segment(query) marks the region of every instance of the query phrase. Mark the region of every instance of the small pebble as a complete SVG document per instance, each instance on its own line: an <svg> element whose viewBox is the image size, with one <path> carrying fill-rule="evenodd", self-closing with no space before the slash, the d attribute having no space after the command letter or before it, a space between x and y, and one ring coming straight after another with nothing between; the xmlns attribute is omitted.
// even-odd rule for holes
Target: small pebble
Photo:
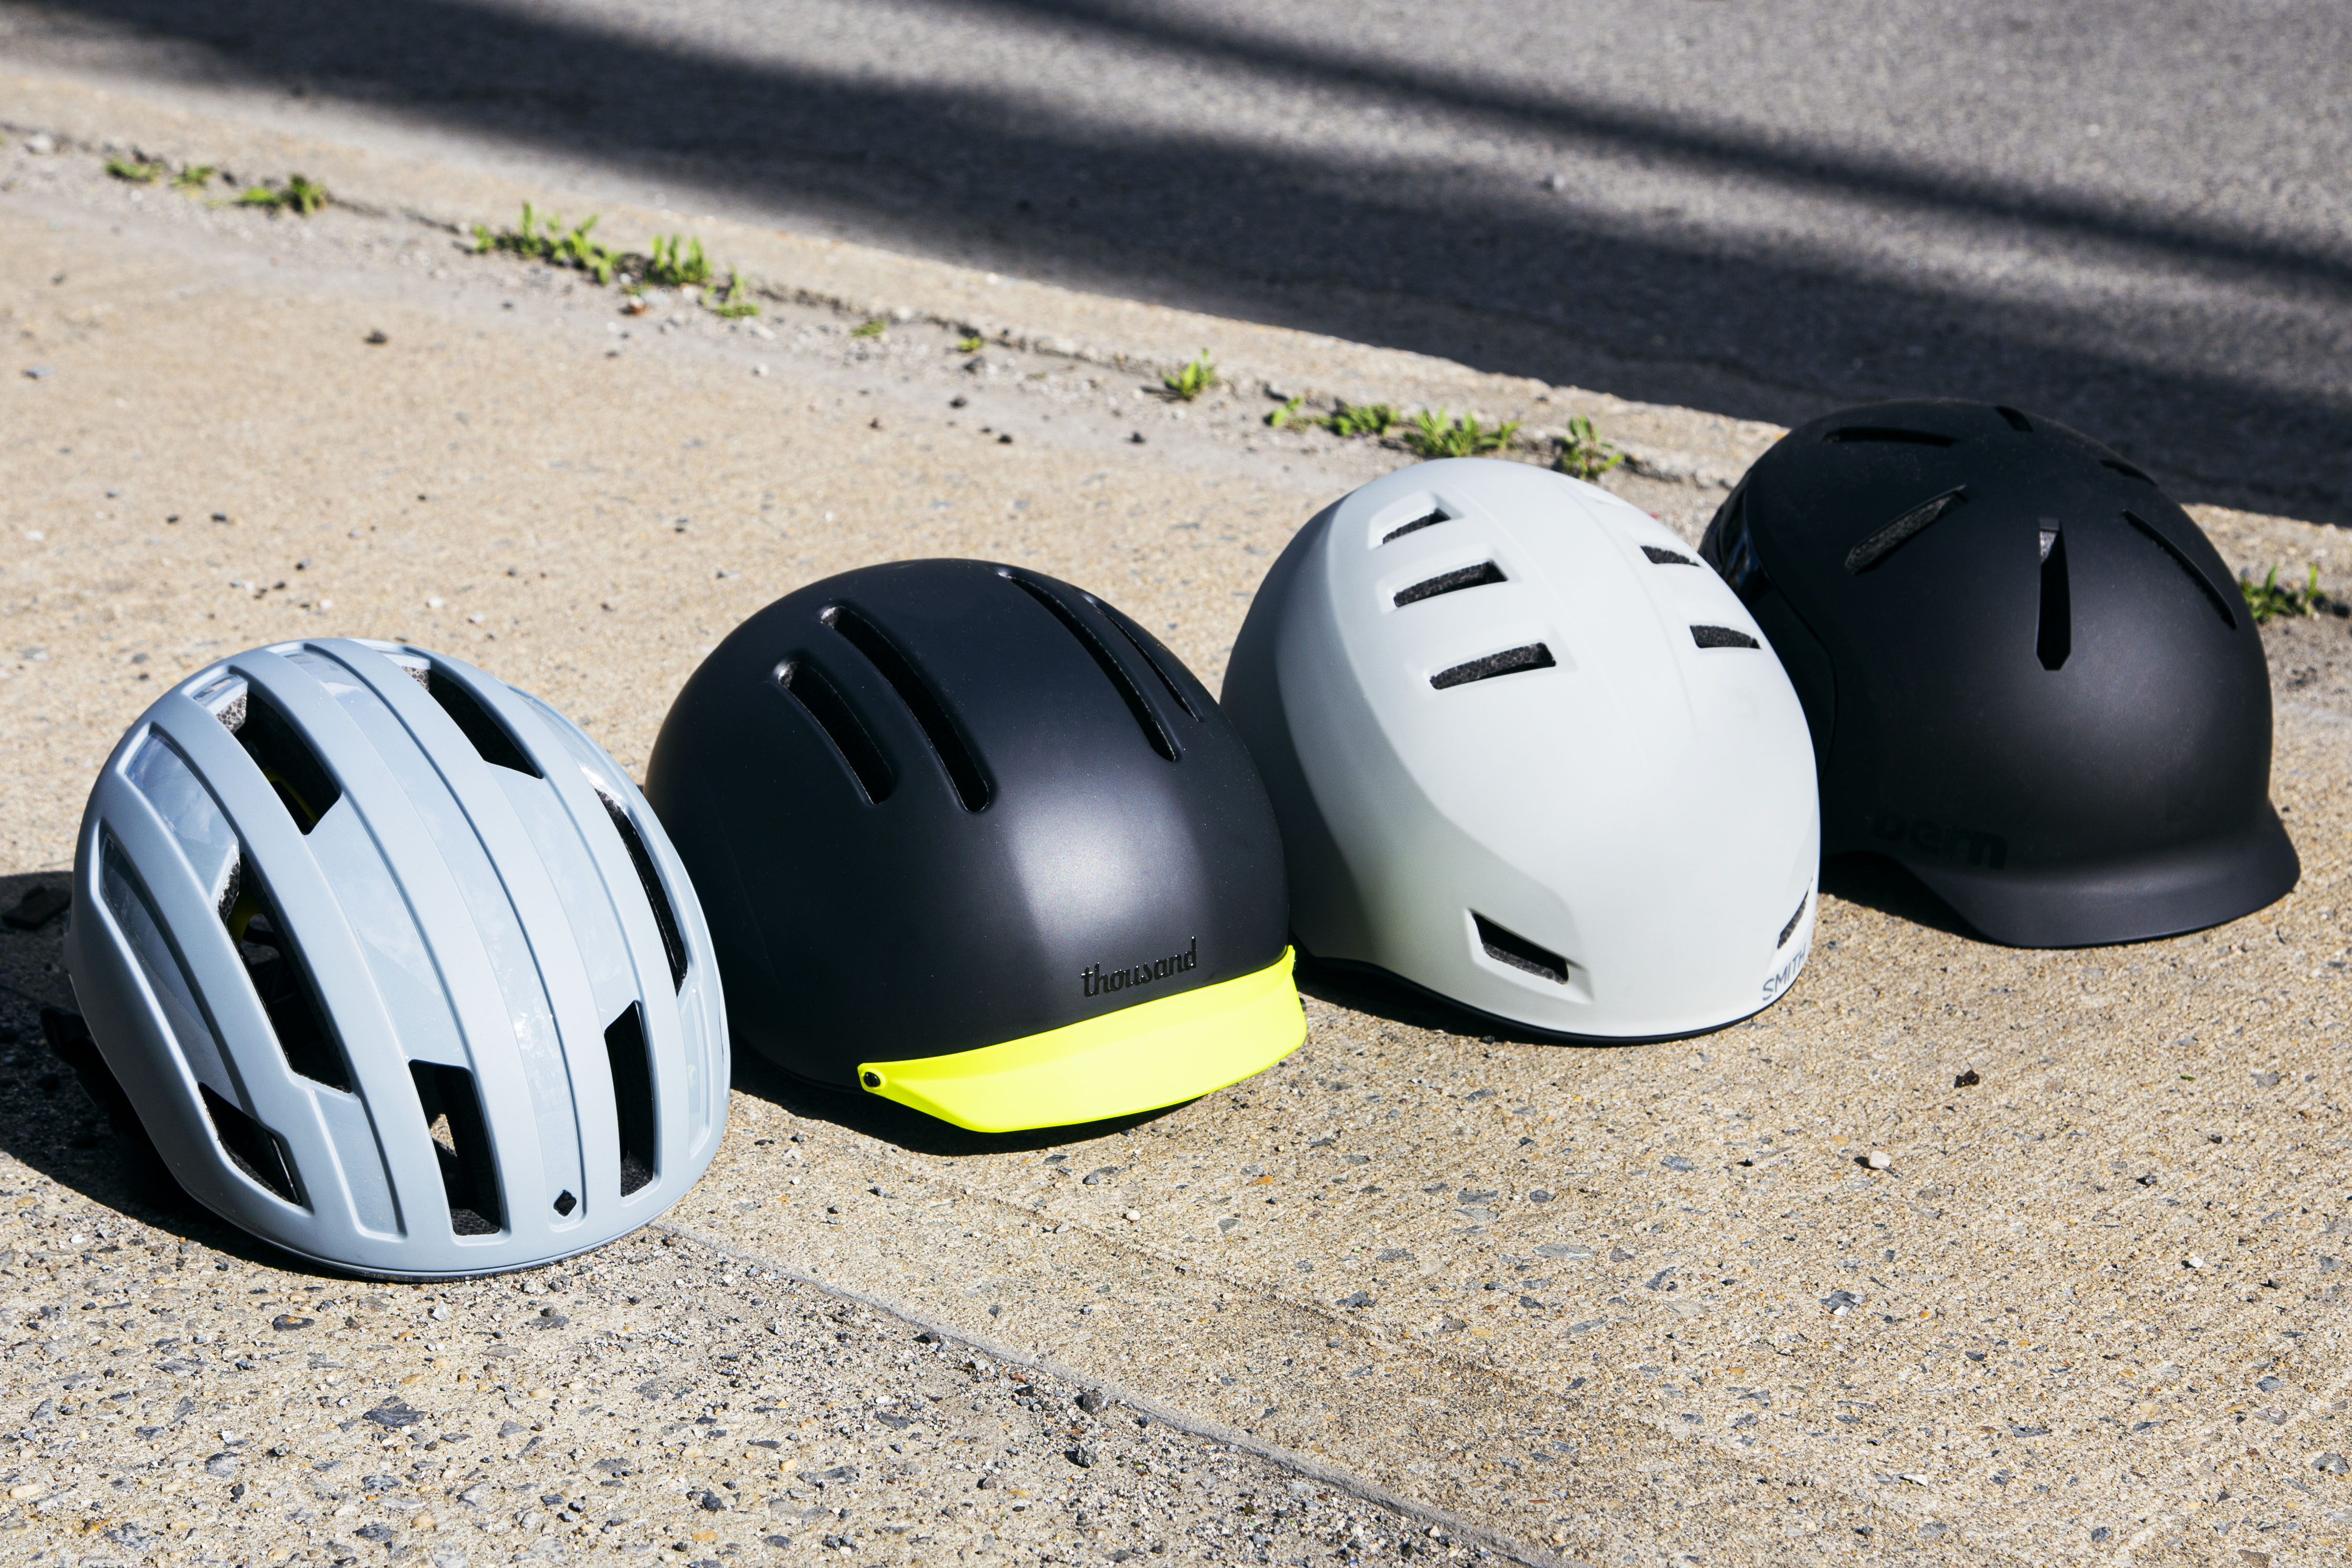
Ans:
<svg viewBox="0 0 2352 1568"><path fill-rule="evenodd" d="M1874 1151L1867 1156L1867 1163L1871 1169L1885 1171L1892 1166L1891 1157L1882 1151Z"/></svg>

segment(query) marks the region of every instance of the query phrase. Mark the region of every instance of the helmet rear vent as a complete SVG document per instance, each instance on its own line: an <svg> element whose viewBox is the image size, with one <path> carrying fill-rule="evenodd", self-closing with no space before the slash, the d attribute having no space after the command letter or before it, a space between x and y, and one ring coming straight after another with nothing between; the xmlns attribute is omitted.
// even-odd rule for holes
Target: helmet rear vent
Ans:
<svg viewBox="0 0 2352 1568"><path fill-rule="evenodd" d="M343 1057L303 962L258 879L244 873L240 862L236 901L224 915L247 973L289 1068L299 1076L345 1092L353 1088Z"/></svg>
<svg viewBox="0 0 2352 1568"><path fill-rule="evenodd" d="M1851 574L1859 574L1874 569L1967 499L1964 489L1956 489L1915 506L1854 545L1845 556L1844 567Z"/></svg>
<svg viewBox="0 0 2352 1568"><path fill-rule="evenodd" d="M2100 460L2102 466L2118 474L2144 484L2154 485L2155 481L2147 474L2134 466L2116 458L2103 457Z"/></svg>
<svg viewBox="0 0 2352 1568"><path fill-rule="evenodd" d="M1706 625L1692 625L1690 630L1697 647L1703 649L1722 648L1736 648L1755 649L1760 646L1757 638L1733 628Z"/></svg>
<svg viewBox="0 0 2352 1568"><path fill-rule="evenodd" d="M1956 438L1946 435L1896 427L1876 426L1844 426L1832 429L1822 438L1826 442L1839 444L1908 444L1948 448L1956 444Z"/></svg>
<svg viewBox="0 0 2352 1568"><path fill-rule="evenodd" d="M299 1176L286 1144L274 1131L203 1084L198 1084L201 1100L222 1147L236 1168L251 1180L289 1204L308 1208Z"/></svg>
<svg viewBox="0 0 2352 1568"><path fill-rule="evenodd" d="M257 689L248 688L243 698L220 712L221 722L232 730L302 833L308 835L341 797L341 788L302 734Z"/></svg>
<svg viewBox="0 0 2352 1568"><path fill-rule="evenodd" d="M671 901L642 837L627 809L617 799L599 789L598 795L614 826L638 877L655 919L675 989L681 989L688 964L687 954Z"/></svg>
<svg viewBox="0 0 2352 1568"><path fill-rule="evenodd" d="M1570 983L1570 963L1563 957L1472 911L1472 916L1483 950L1491 957L1512 967L1564 986Z"/></svg>
<svg viewBox="0 0 2352 1568"><path fill-rule="evenodd" d="M1453 516L1441 507L1400 526L1386 533L1379 542L1383 545L1423 529L1453 520Z"/></svg>
<svg viewBox="0 0 2352 1568"><path fill-rule="evenodd" d="M2126 522L2161 548L2173 562L2206 596L2225 625L2234 631L2237 621L2228 597L2181 549L2147 521L2132 511L2125 510L2122 514Z"/></svg>
<svg viewBox="0 0 2352 1568"><path fill-rule="evenodd" d="M653 1183L657 1173L656 1107L641 1003L632 1003L605 1030L604 1037L612 1079L617 1126L621 1194L626 1196Z"/></svg>
<svg viewBox="0 0 2352 1568"><path fill-rule="evenodd" d="M1059 597L1037 583L1006 570L999 574L1053 615L1094 662L1123 702L1151 748L1164 759L1173 762L1179 757L1174 744L1148 704L1141 689L1101 640Z"/></svg>
<svg viewBox="0 0 2352 1568"><path fill-rule="evenodd" d="M1654 564L1695 566L1699 563L1688 556L1674 550L1645 544L1641 547L1647 560Z"/></svg>
<svg viewBox="0 0 2352 1568"><path fill-rule="evenodd" d="M985 809L991 796L989 782L953 724L943 703L916 670L911 662L882 631L850 606L835 605L821 613L820 618L859 651L898 694L916 721L947 774L962 806L971 813Z"/></svg>
<svg viewBox="0 0 2352 1568"><path fill-rule="evenodd" d="M1508 579L1499 567L1490 561L1429 578L1396 593L1393 597L1393 604L1398 607L1473 587L1506 583Z"/></svg>
<svg viewBox="0 0 2352 1568"><path fill-rule="evenodd" d="M427 693L456 724L485 762L538 778L544 774L469 688L445 671L436 668L422 679Z"/></svg>
<svg viewBox="0 0 2352 1568"><path fill-rule="evenodd" d="M789 661L777 668L776 680L828 738L850 772L867 804L877 804L889 797L896 782L888 762L842 696L814 666L803 661Z"/></svg>
<svg viewBox="0 0 2352 1568"><path fill-rule="evenodd" d="M473 1073L460 1067L412 1060L410 1068L444 1185L453 1233L461 1236L492 1235L504 1228L493 1150Z"/></svg>
<svg viewBox="0 0 2352 1568"><path fill-rule="evenodd" d="M1997 405L1995 410L2012 429L2020 433L2032 434L2034 427L2027 416L2019 410L2006 406Z"/></svg>
<svg viewBox="0 0 2352 1568"><path fill-rule="evenodd" d="M2036 653L2043 668L2054 671L2063 667L2071 652L2071 597L2063 531L2046 527L2040 531L2040 585Z"/></svg>
<svg viewBox="0 0 2352 1568"><path fill-rule="evenodd" d="M1787 945L1797 928L1811 899L1811 892L1809 888L1801 897L1799 903L1780 931L1775 946L1775 952Z"/></svg>
<svg viewBox="0 0 2352 1568"><path fill-rule="evenodd" d="M1473 682L1525 671L1553 668L1557 662L1546 645L1539 642L1508 649L1442 670L1430 678L1432 687L1442 690Z"/></svg>

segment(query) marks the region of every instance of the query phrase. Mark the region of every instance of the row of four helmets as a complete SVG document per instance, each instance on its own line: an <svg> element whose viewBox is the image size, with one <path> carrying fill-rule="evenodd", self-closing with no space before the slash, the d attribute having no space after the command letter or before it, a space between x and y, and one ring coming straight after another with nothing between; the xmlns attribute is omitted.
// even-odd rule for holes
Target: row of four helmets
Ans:
<svg viewBox="0 0 2352 1568"><path fill-rule="evenodd" d="M2294 887L2299 864L2268 795L2271 699L2261 642L2223 563L2191 519L2136 467L2072 430L2006 407L1922 399L1848 410L1788 434L1749 470L1693 552L1659 522L1600 489L1513 463L1474 459L1422 464L1369 484L1316 517L1273 567L1235 647L1224 700L1273 795L1290 863L1293 931L1317 957L1378 967L1477 1012L1558 1034L1632 1041L1719 1027L1772 1003L1806 961L1822 855L1874 850L1904 865L1980 935L2024 947L2121 942L2195 930L2258 910Z"/></svg>
<svg viewBox="0 0 2352 1568"><path fill-rule="evenodd" d="M550 706L460 661L403 645L343 638L278 645L220 660L165 693L133 724L99 775L79 835L66 960L80 1014L44 1016L52 1041L134 1148L151 1147L180 1186L225 1220L308 1259L371 1275L420 1279L548 1263L626 1235L680 1198L710 1163L725 1124L733 1035L807 1080L884 1096L980 1131L1066 1124L1169 1105L1251 1075L1299 1044L1305 1022L1290 976L1280 842L1249 760L1202 685L1150 634L1091 595L1046 576L971 562L919 562L851 572L793 594L736 629L691 679L661 730L645 797L595 741Z"/></svg>

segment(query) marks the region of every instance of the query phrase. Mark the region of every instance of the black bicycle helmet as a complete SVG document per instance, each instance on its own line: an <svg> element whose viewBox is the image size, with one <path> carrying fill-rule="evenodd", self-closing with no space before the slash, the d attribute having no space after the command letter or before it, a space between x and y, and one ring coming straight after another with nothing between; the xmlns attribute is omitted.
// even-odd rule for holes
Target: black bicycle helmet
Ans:
<svg viewBox="0 0 2352 1568"><path fill-rule="evenodd" d="M2299 877L2297 856L2268 799L2272 701L2263 646L2226 565L2192 521L2139 469L2072 429L2010 408L1951 400L1908 400L1847 409L1790 432L1760 458L1717 512L1700 547L1765 629L1803 701L1818 757L1824 852L1877 850L1898 861L1988 938L2024 947L2085 945L2163 936L2232 920L2281 898Z"/></svg>
<svg viewBox="0 0 2352 1568"><path fill-rule="evenodd" d="M866 567L806 585L734 630L691 677L663 725L651 758L646 793L705 896L736 1037L803 1079L882 1095L977 1131L1062 1125L1172 1105L1253 1075L1298 1046L1306 1026L1290 974L1285 867L1275 816L1249 757L1206 690L1149 632L1092 595L1040 573L972 561L934 560Z"/></svg>

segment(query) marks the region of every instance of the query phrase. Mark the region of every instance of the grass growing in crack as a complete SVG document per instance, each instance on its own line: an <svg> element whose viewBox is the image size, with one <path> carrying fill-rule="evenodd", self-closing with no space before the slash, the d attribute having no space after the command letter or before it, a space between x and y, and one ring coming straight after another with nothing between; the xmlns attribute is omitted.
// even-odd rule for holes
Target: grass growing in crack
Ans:
<svg viewBox="0 0 2352 1568"><path fill-rule="evenodd" d="M592 274L600 284L609 284L621 257L617 252L590 237L599 218L595 214L570 230L565 229L560 214L538 215L530 204L523 204L520 226L495 232L480 223L474 226L476 253L505 252Z"/></svg>
<svg viewBox="0 0 2352 1568"><path fill-rule="evenodd" d="M957 342L954 353L966 354L980 353L986 345L985 340L982 335L976 333L964 336Z"/></svg>
<svg viewBox="0 0 2352 1568"><path fill-rule="evenodd" d="M1203 349L1192 360L1174 372L1163 374L1162 383L1168 394L1176 399L1187 402L1195 400L1217 381L1217 373L1207 351Z"/></svg>
<svg viewBox="0 0 2352 1568"><path fill-rule="evenodd" d="M747 297L747 290L739 270L730 269L729 282L720 289L716 291L709 307L716 315L726 320L737 320L759 316L760 307Z"/></svg>
<svg viewBox="0 0 2352 1568"><path fill-rule="evenodd" d="M299 173L289 174L284 186L257 185L248 187L236 198L235 205L268 210L274 215L289 212L299 216L310 216L328 205L330 198L325 188Z"/></svg>
<svg viewBox="0 0 2352 1568"><path fill-rule="evenodd" d="M194 192L204 189L218 172L215 166L205 164L184 165L172 179L173 188L184 192Z"/></svg>
<svg viewBox="0 0 2352 1568"><path fill-rule="evenodd" d="M886 319L878 316L870 318L850 331L849 335L854 339L877 339L887 331L887 322Z"/></svg>
<svg viewBox="0 0 2352 1568"><path fill-rule="evenodd" d="M134 184L153 184L167 172L164 163L110 157L105 165L107 174L117 179Z"/></svg>
<svg viewBox="0 0 2352 1568"><path fill-rule="evenodd" d="M2279 567L2274 564L2263 583L2257 584L2249 576L2242 575L2239 584L2241 594L2257 625L2276 617L2305 617L2315 615L2327 600L2317 585L2317 570L2315 564L2310 568L2307 582L2300 587L2291 583L2283 587L2278 584Z"/></svg>
<svg viewBox="0 0 2352 1568"><path fill-rule="evenodd" d="M1591 482L1624 462L1625 454L1613 444L1601 437L1591 417L1580 416L1571 418L1553 465L1558 472Z"/></svg>
<svg viewBox="0 0 2352 1568"><path fill-rule="evenodd" d="M682 236L657 236L653 238L651 253L640 273L643 283L667 287L698 286L708 284L713 273L699 239Z"/></svg>
<svg viewBox="0 0 2352 1568"><path fill-rule="evenodd" d="M1486 455L1504 447L1519 427L1521 421L1509 421L1491 428L1483 426L1474 414L1449 417L1447 409L1441 407L1416 415L1404 431L1405 445L1423 458L1460 458Z"/></svg>
<svg viewBox="0 0 2352 1568"><path fill-rule="evenodd" d="M1399 424L1402 416L1392 405L1381 403L1366 405L1340 405L1331 416L1316 422L1327 430L1344 437L1363 437L1377 439L1386 437Z"/></svg>
<svg viewBox="0 0 2352 1568"><path fill-rule="evenodd" d="M1265 416L1265 423L1270 427L1280 428L1296 417L1305 400L1302 395L1290 398L1279 407L1268 412Z"/></svg>

